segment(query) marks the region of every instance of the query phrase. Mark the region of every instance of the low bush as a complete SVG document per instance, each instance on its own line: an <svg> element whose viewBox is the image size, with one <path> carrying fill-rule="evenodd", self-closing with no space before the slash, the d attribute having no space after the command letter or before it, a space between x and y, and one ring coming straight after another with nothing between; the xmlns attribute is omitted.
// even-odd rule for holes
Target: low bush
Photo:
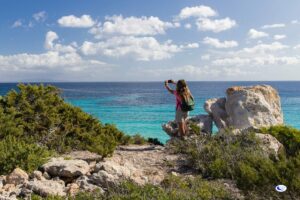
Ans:
<svg viewBox="0 0 300 200"><path fill-rule="evenodd" d="M0 99L0 139L9 143L12 143L18 146L15 155L10 148L8 153L3 151L8 147L3 141L1 144L2 146L0 152L1 158L5 158L1 166L0 173L7 172L17 165L28 170L32 170L31 163L35 162L33 158L38 151L45 152L47 150L62 153L72 150L87 150L98 153L103 156L108 156L112 154L116 146L124 140L125 135L113 125L107 124L102 124L99 120L84 112L79 108L66 103L60 95L60 90L54 86L32 85L19 84L17 90L12 90ZM28 156L22 152L28 149ZM21 159L18 162L12 159ZM36 163L40 163L38 157Z"/></svg>
<svg viewBox="0 0 300 200"><path fill-rule="evenodd" d="M300 193L300 155L298 152L296 155L287 157L283 154L277 159L273 156L267 156L260 147L260 141L256 138L254 133L248 133L236 135L229 132L213 136L207 135L201 135L191 140L184 141L176 140L171 147L176 152L185 153L190 162L192 167L198 170L201 175L205 178L212 179L217 179L221 178L230 179L236 181L238 187L247 193L250 191L255 191L259 194L263 193L267 191L274 196L277 195L274 189L275 186L279 184L285 184L289 189L292 194L299 197Z"/></svg>
<svg viewBox="0 0 300 200"><path fill-rule="evenodd" d="M54 153L50 151L48 151L45 147L41 147L33 143L28 144L24 141L18 139L13 136L9 136L0 141L0 174L6 174L10 172L17 167L21 168L26 171L30 173L36 169L45 162L46 162L49 157Z"/></svg>
<svg viewBox="0 0 300 200"><path fill-rule="evenodd" d="M176 200L186 200L197 199L202 200L221 199L225 200L234 199L231 194L226 191L223 184L218 182L208 181L203 180L199 176L193 179L170 176L164 180L161 186L156 186L148 184L141 186L129 181L125 181L118 186L110 187L106 193L102 194L98 192L89 193L85 192L78 193L75 197L71 197L67 199L82 200L92 200L96 199L101 200L112 200L110 199L119 200ZM45 198L48 200L61 200L66 198L59 197L51 197ZM33 196L31 200L40 200L41 198L37 196Z"/></svg>

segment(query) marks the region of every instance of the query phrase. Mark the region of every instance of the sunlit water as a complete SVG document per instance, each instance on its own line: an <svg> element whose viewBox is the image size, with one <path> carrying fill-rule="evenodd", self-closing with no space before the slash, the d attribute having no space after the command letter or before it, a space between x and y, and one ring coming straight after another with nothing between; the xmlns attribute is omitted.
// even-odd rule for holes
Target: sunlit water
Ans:
<svg viewBox="0 0 300 200"><path fill-rule="evenodd" d="M175 98L165 90L163 83L159 82L139 83L125 82L127 83L50 83L62 89L64 99L67 101L100 119L104 123L113 123L121 130L130 135L138 133L146 137L155 137L164 142L169 138L161 129L161 124L174 118L175 108ZM204 100L215 97L224 97L226 89L231 86L240 85L268 84L276 88L279 92L281 100L285 123L295 127L300 128L300 82L190 82L189 86L195 98L196 104L196 108L190 115L205 114L203 107ZM13 83L0 83L0 95L5 95L10 89L15 88L17 84Z"/></svg>

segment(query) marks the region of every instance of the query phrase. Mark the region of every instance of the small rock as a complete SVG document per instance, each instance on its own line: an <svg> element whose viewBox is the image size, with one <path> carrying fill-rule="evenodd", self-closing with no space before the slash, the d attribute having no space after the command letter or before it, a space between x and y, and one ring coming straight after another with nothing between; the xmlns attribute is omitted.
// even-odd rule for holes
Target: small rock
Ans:
<svg viewBox="0 0 300 200"><path fill-rule="evenodd" d="M75 196L79 191L80 188L78 184L74 183L71 183L70 185L69 183L66 189L66 193L71 196Z"/></svg>
<svg viewBox="0 0 300 200"><path fill-rule="evenodd" d="M44 179L43 175L41 171L35 171L32 173L32 177L38 180L45 180L45 177Z"/></svg>
<svg viewBox="0 0 300 200"><path fill-rule="evenodd" d="M178 176L178 173L173 171L172 170L171 175L176 176Z"/></svg>
<svg viewBox="0 0 300 200"><path fill-rule="evenodd" d="M87 176L81 176L83 177L79 177L76 181L76 182L79 186L81 190L82 189L85 191L91 192L96 191L96 190L102 192L100 193L104 193L104 190L100 187L93 184L91 182Z"/></svg>
<svg viewBox="0 0 300 200"><path fill-rule="evenodd" d="M65 160L62 158L52 158L50 161L42 166L43 169L52 176L56 176L70 178L75 178L84 175L88 173L90 169L89 166L87 162L82 160Z"/></svg>
<svg viewBox="0 0 300 200"><path fill-rule="evenodd" d="M51 176L46 172L44 172L43 175L44 178L48 180L52 179L51 178Z"/></svg>
<svg viewBox="0 0 300 200"><path fill-rule="evenodd" d="M28 181L29 177L27 173L21 169L20 168L16 168L11 174L7 176L6 181L7 184L12 184L17 185L22 184L27 181Z"/></svg>
<svg viewBox="0 0 300 200"><path fill-rule="evenodd" d="M66 196L64 183L58 182L59 181L47 180L33 180L35 181L30 181L27 187L27 188L40 195L43 197L45 197L49 195L53 195Z"/></svg>
<svg viewBox="0 0 300 200"><path fill-rule="evenodd" d="M0 176L0 189L4 186L6 178L6 176L2 176L4 175Z"/></svg>

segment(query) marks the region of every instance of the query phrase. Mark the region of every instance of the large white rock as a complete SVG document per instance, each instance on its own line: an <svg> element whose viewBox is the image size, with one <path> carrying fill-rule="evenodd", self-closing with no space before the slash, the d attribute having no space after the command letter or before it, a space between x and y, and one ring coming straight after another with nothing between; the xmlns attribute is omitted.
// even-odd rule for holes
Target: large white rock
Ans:
<svg viewBox="0 0 300 200"><path fill-rule="evenodd" d="M187 123L188 125L192 123L196 124L200 129L201 132L207 133L211 133L212 131L212 117L209 115L199 115L195 116L188 118ZM173 136L177 136L178 134L178 130L177 123L174 121L170 121L167 123L162 125L162 129L169 135L172 137Z"/></svg>
<svg viewBox="0 0 300 200"><path fill-rule="evenodd" d="M255 128L265 127L275 125L283 124L283 115L281 109L280 98L276 90L272 87L268 85L256 85L258 86L240 87L233 87L226 89L227 97L225 105L225 109L227 113L228 117L228 125L235 129L241 129L239 130L250 128L250 127Z"/></svg>
<svg viewBox="0 0 300 200"><path fill-rule="evenodd" d="M205 111L210 115L212 116L212 118L219 130L222 130L228 127L228 117L227 113L225 109L226 98L212 98L214 99L209 99L205 102L204 107Z"/></svg>
<svg viewBox="0 0 300 200"><path fill-rule="evenodd" d="M71 178L78 177L84 175L88 173L90 169L89 165L86 161L80 160L64 160L64 158L60 158L53 158L47 163L42 166L43 170L45 171L53 177L59 176L57 177Z"/></svg>

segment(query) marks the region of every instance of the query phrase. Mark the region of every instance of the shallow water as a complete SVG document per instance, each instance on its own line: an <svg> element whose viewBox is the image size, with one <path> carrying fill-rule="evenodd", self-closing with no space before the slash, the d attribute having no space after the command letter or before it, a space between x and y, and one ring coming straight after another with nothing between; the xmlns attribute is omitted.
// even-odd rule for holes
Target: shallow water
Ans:
<svg viewBox="0 0 300 200"><path fill-rule="evenodd" d="M159 82L129 82L109 83L50 83L62 89L64 99L76 106L80 107L85 111L99 118L104 123L113 123L124 132L131 135L138 133L146 137L154 137L159 138L162 142L166 141L168 137L161 129L161 124L174 118L175 110L175 101L174 96L168 93L165 89L163 83ZM225 96L225 91L228 87L236 85L243 85L268 84L276 88L279 92L281 100L285 123L295 127L300 128L300 82L189 82L189 86L195 98L196 104L195 110L190 115L205 114L203 107L204 101L209 98ZM16 87L17 83L0 83L0 95L5 95L11 89Z"/></svg>

